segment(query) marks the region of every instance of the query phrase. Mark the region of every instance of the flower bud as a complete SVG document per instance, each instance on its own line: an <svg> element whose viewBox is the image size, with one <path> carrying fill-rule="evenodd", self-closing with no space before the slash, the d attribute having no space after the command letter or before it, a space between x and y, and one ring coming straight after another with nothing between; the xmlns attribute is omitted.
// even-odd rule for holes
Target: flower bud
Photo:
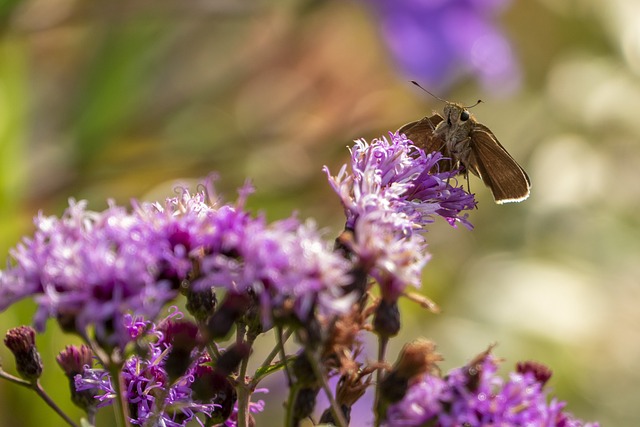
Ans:
<svg viewBox="0 0 640 427"><path fill-rule="evenodd" d="M223 375L228 375L236 371L242 360L250 355L251 347L245 343L239 343L237 344L233 344L224 351L217 360L215 367L216 371Z"/></svg>
<svg viewBox="0 0 640 427"><path fill-rule="evenodd" d="M380 336L384 338L389 338L397 335L400 329L400 315L397 303L397 301L389 302L383 299L381 299L376 309L373 324L374 331Z"/></svg>
<svg viewBox="0 0 640 427"><path fill-rule="evenodd" d="M191 285L186 292L186 310L199 322L203 322L214 313L217 303L217 299L214 288L210 287L202 290L194 291Z"/></svg>
<svg viewBox="0 0 640 427"><path fill-rule="evenodd" d="M331 408L327 408L322 414L319 423L323 425L325 424L330 425L337 425L337 423L332 412ZM350 422L351 406L346 405L341 403L340 409L345 420L348 424Z"/></svg>
<svg viewBox="0 0 640 427"><path fill-rule="evenodd" d="M167 343L171 344L171 348L166 359L165 369L169 377L170 384L184 374L193 361L192 354L192 350L199 345L198 332L198 327L194 323L187 321L169 321L163 328Z"/></svg>
<svg viewBox="0 0 640 427"><path fill-rule="evenodd" d="M83 373L85 364L92 367L93 353L89 347L83 344L79 347L71 345L70 346L66 346L64 350L60 352L56 359L58 363L63 370L66 376L74 378L77 375Z"/></svg>
<svg viewBox="0 0 640 427"><path fill-rule="evenodd" d="M315 408L316 399L319 389L318 387L310 387L306 388L301 388L298 392L295 400L293 404L293 411L294 425L298 425L300 421L310 416Z"/></svg>
<svg viewBox="0 0 640 427"><path fill-rule="evenodd" d="M382 380L379 386L380 392L380 399L377 410L380 415L385 419L388 405L396 403L402 400L405 396L412 380L425 373L429 372L437 371L436 363L442 360L442 356L435 352L435 344L425 339L420 339L405 345L401 351L397 361L393 368Z"/></svg>
<svg viewBox="0 0 640 427"><path fill-rule="evenodd" d="M494 346L495 345L491 345L483 352L474 357L463 369L466 379L466 387L469 391L474 392L477 390L480 384L483 369L484 369L483 365L491 353Z"/></svg>
<svg viewBox="0 0 640 427"><path fill-rule="evenodd" d="M533 361L527 361L523 362L518 362L516 366L516 372L523 374L529 372L533 374L537 382L538 382L543 386L549 380L552 375L552 371L545 365L541 363Z"/></svg>
<svg viewBox="0 0 640 427"><path fill-rule="evenodd" d="M69 380L69 384L71 397L73 403L88 413L92 413L95 409L99 401L93 397L99 394L98 388L90 389L86 389L79 391L76 389L75 380L76 375L82 375L85 366L92 367L93 354L90 348L84 344L79 347L75 346L68 346L55 358Z"/></svg>
<svg viewBox="0 0 640 427"><path fill-rule="evenodd" d="M292 367L293 373L298 383L305 387L314 386L318 385L318 379L315 373L311 364L313 363L307 356L306 352L302 352L296 356L293 362Z"/></svg>
<svg viewBox="0 0 640 427"><path fill-rule="evenodd" d="M41 357L35 345L35 331L32 327L26 326L20 326L9 330L5 336L4 342L14 355L16 363L16 368L19 375L24 379L33 383L42 375L43 367Z"/></svg>
<svg viewBox="0 0 640 427"><path fill-rule="evenodd" d="M248 295L233 293L229 293L221 305L210 318L206 321L206 331L209 339L215 340L223 338L227 336L235 322L244 315L248 307L249 299Z"/></svg>
<svg viewBox="0 0 640 427"><path fill-rule="evenodd" d="M191 387L193 391L193 397L195 401L205 403L212 403L220 405L212 414L210 419L207 424L214 425L222 423L229 418L232 413L237 397L236 391L227 377L207 365L199 365L194 372L194 381Z"/></svg>

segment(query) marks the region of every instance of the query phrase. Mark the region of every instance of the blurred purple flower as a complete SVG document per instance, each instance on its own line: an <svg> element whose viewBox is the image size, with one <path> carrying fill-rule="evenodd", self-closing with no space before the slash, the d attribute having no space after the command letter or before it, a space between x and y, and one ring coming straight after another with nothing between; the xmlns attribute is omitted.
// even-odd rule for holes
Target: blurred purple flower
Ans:
<svg viewBox="0 0 640 427"><path fill-rule="evenodd" d="M194 288L222 287L231 292L242 294L250 291L259 299L262 318L265 327L270 324L272 311L289 301L293 301L293 309L300 320L305 321L315 307L325 314L344 310L348 305L342 294L341 286L349 282L349 263L331 249L329 242L325 241L313 221L300 222L295 216L269 224L263 215L252 216L244 208L247 196L254 190L248 183L240 189L240 196L234 205L208 206L204 195L211 197L216 193L209 182L206 191L191 196L186 188L179 197L168 199L164 206L157 205L140 207L149 220L164 231L171 241L179 241L186 255L184 267L190 267L193 261L197 261L199 276L194 278ZM185 272L180 259L173 257L171 264L179 276L184 276Z"/></svg>
<svg viewBox="0 0 640 427"><path fill-rule="evenodd" d="M39 305L34 321L38 330L43 330L47 317L56 317L64 328L82 333L90 326L94 326L97 339L105 345L123 345L128 339L121 317L127 312L134 312L149 318L155 317L165 303L173 298L176 292L172 282L162 277L166 254L170 252L167 240L161 238L151 224L127 213L125 209L112 204L103 213L86 210L86 202L71 201L70 205L61 218L49 217L39 214L35 221L36 231L33 238L27 238L9 253L16 263L0 273L0 310L22 298L33 297Z"/></svg>
<svg viewBox="0 0 640 427"><path fill-rule="evenodd" d="M178 196L167 200L164 205L133 202L133 212L112 204L103 213L86 210L86 202L72 202L61 218L37 216L35 236L23 240L10 254L13 262L0 272L0 311L23 298L32 297L39 304L34 322L39 330L44 329L47 318L57 318L66 329L84 334L93 327L98 341L104 347L119 346L123 348L131 339L129 328L142 328L122 322L127 313L153 320L165 304L177 297L177 290L188 277L195 287L221 287L236 293L252 292L259 299L262 318L268 322L273 309L290 302L296 315L303 321L316 309L326 314L346 309L348 305L342 294L341 286L349 282L349 262L331 249L330 242L323 240L313 221L301 223L295 216L269 225L263 216L254 217L244 209L245 199L252 190L248 184L240 190L240 196L235 204L221 204L209 179L198 193L192 194L185 188L180 188Z"/></svg>
<svg viewBox="0 0 640 427"><path fill-rule="evenodd" d="M566 404L554 398L547 400L547 392L542 381L536 376L535 372L525 371L512 372L506 380L496 375L498 361L489 354L472 367L467 366L453 370L444 378L427 374L411 385L403 400L388 409L386 427L407 427L429 425L433 424L442 427L455 427L463 425L478 426L592 427L598 427L598 423L584 423L563 410Z"/></svg>
<svg viewBox="0 0 640 427"><path fill-rule="evenodd" d="M194 284L198 287L223 286L232 292L242 294L250 291L259 299L264 326L269 326L274 309L282 309L288 301L293 303L293 310L299 320L306 321L315 307L325 314L344 311L350 305L342 297L342 286L349 283L349 263L333 251L327 241L323 240L314 222L301 223L294 217L269 224L261 217L251 219L241 225L235 219L224 223L231 224L229 230L220 225L221 232L231 234L235 231L238 238L223 244L223 250L205 255L201 261L201 278ZM214 231L208 237L216 240ZM205 254L210 246L204 244ZM215 230L216 226L212 224L211 230Z"/></svg>
<svg viewBox="0 0 640 427"><path fill-rule="evenodd" d="M392 54L402 70L408 77L436 90L443 90L459 79L471 75L475 76L487 90L508 92L518 87L520 82L520 71L509 42L493 23L496 16L510 0L369 0L368 2L379 17L386 42Z"/></svg>

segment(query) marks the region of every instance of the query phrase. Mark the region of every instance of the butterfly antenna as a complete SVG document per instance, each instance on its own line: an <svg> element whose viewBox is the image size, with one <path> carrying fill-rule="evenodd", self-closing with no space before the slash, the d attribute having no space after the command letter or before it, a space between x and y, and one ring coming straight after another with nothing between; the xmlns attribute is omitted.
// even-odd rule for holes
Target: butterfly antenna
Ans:
<svg viewBox="0 0 640 427"><path fill-rule="evenodd" d="M469 106L465 106L464 108L469 109L474 107L481 103L482 103L484 102L480 99L478 99L474 104Z"/></svg>
<svg viewBox="0 0 640 427"><path fill-rule="evenodd" d="M420 84L415 81L412 80L411 83L418 87L433 97L443 102L447 103L448 101L445 100L437 96L421 86Z"/></svg>

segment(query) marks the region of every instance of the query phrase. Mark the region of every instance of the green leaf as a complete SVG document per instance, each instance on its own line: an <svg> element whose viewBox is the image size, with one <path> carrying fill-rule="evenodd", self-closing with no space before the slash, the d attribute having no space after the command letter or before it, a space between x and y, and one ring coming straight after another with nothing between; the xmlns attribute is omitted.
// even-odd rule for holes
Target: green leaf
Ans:
<svg viewBox="0 0 640 427"><path fill-rule="evenodd" d="M294 359L296 357L293 355L287 356L285 360L265 366L258 368L254 376L254 382L257 384L264 378L273 373L284 369L285 365Z"/></svg>

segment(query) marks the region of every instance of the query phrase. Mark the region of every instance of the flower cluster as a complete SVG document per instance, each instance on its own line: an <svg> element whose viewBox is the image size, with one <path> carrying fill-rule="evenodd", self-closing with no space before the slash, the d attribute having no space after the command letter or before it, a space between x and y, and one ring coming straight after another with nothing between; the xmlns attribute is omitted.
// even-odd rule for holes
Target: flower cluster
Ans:
<svg viewBox="0 0 640 427"><path fill-rule="evenodd" d="M12 249L7 269L0 271L0 310L21 299L33 298L37 304L35 326L42 331L48 318L55 318L64 330L78 333L85 343L82 347L68 346L56 358L71 383L71 400L86 412L88 425L95 424L97 408L113 406L121 425L184 427L188 425L242 427L256 425L252 414L263 411L263 402L251 401L263 378L284 371L290 388L284 425L295 426L312 415L320 390L330 398L320 420L341 427L349 425L352 407L374 383L377 388L373 412L378 426L510 426L597 427L572 418L557 399L548 402L543 385L550 375L536 364L524 364L505 381L496 376L496 361L488 350L469 364L441 378L437 364L442 359L431 342L422 339L405 346L393 368L384 358L388 340L399 333L401 321L398 299L403 295L425 302L405 289L420 286L422 270L429 258L425 230L439 216L453 226L472 228L465 212L476 207L475 199L455 180L456 171L439 173L442 153L426 153L401 134L390 134L389 138L355 141L350 160L334 177L325 166L328 181L341 200L346 216L345 228L333 244L324 238L314 223L293 217L270 223L244 208L252 188L245 184L234 203L221 202L209 178L195 193L180 187L177 196L160 203L134 202L129 210L111 203L102 213L88 210L85 202L73 202L60 218L37 215L35 234ZM39 383L44 367L35 342L36 330L21 326L8 332L4 342L14 352L19 379L0 370L0 377L34 390L72 427L77 425L48 398ZM275 347L253 374L249 369L254 342L272 327L275 333ZM363 335L374 332L380 341L377 361L364 354ZM163 309L182 295L191 320L174 308L163 319L157 319ZM298 345L295 354L287 354L285 343L292 335ZM328 380L338 377L335 394ZM368 290L377 284L380 298Z"/></svg>
<svg viewBox="0 0 640 427"><path fill-rule="evenodd" d="M507 381L496 374L498 363L497 359L486 351L465 367L455 369L443 378L436 375L426 374L410 386L404 398L389 408L386 426L403 427L434 425L442 427L471 426L523 426L568 427L598 427L598 423L584 423L564 411L565 403L553 398L549 401L544 385L552 373L544 366L531 362L520 364L515 372L510 373Z"/></svg>
<svg viewBox="0 0 640 427"><path fill-rule="evenodd" d="M463 188L452 186L456 181L451 172L433 173L442 157L439 152L426 153L401 134L390 134L390 141L385 138L376 139L369 144L363 140L357 141L351 151L350 169L345 164L336 176L331 176L325 167L330 183L340 198L345 209L346 221L345 229L352 232L352 238L343 243L357 256L359 262L380 285L384 298L394 302L407 286L419 287L421 280L421 272L429 257L423 232L425 226L433 222L436 216L441 216L452 225L460 224L472 228L463 211L475 208L474 196L466 193Z"/></svg>
<svg viewBox="0 0 640 427"><path fill-rule="evenodd" d="M134 425L163 425L169 427L182 427L194 419L202 426L204 425L197 415L233 425L233 411L237 411L237 403L233 387L226 378L227 372L220 372L211 366L211 360L202 349L195 346L196 339L191 340L191 351L181 352L184 342L179 336L187 328L197 332L196 326L180 320L183 314L173 309L171 313L157 325L152 322L129 316L126 323L130 326L137 322L146 324L144 348L126 360L122 369L122 375L129 410L130 422ZM74 376L76 392L93 391L98 407L111 405L117 396L111 375L104 367L92 368L86 366L85 371ZM254 413L262 411L264 405L262 401L250 404L250 411ZM137 328L130 328L132 340L138 338L137 333L132 333ZM183 365L177 374L175 368L176 364Z"/></svg>
<svg viewBox="0 0 640 427"><path fill-rule="evenodd" d="M5 309L20 298L33 297L39 305L35 324L41 331L48 317L55 317L66 329L84 334L89 327L94 327L97 340L105 345L124 347L130 339L120 320L128 313L134 313L153 320L162 308L177 296L179 288L189 281L194 290L216 287L235 293L253 292L259 302L263 319L269 319L269 313L289 301L295 314L303 321L317 305L319 310L331 312L341 309L339 287L348 282L348 262L332 252L312 221L302 223L293 217L269 225L262 216L254 217L244 210L244 200L251 189L244 187L236 205L207 202L216 195L210 185L204 190L193 195L186 189L163 204L134 204L133 213L113 204L103 212L88 211L85 202L72 202L61 218L38 216L35 221L36 231L33 238L27 238L11 252L14 263L0 273L0 309Z"/></svg>
<svg viewBox="0 0 640 427"><path fill-rule="evenodd" d="M17 300L26 297L32 297L39 303L35 322L38 329L42 330L48 317L55 317L66 330L84 331L90 326L96 327L97 338L114 345L122 331L117 329L113 335L111 329L122 323L112 321L122 316L128 311L133 311L150 318L155 317L165 303L175 296L175 290L170 282L164 279L162 269L167 251L167 245L158 245L159 235L151 225L126 212L124 208L111 204L103 213L86 210L86 202L76 202L72 200L69 207L61 218L49 217L39 214L35 221L37 231L32 238L27 238L10 253L16 264L0 273L0 308L4 309Z"/></svg>
<svg viewBox="0 0 640 427"><path fill-rule="evenodd" d="M186 270L192 288L196 291L211 288L222 288L233 294L253 293L259 301L262 318L267 325L270 321L270 314L287 303L292 303L293 314L301 321L306 321L314 307L325 314L342 310L346 305L341 299L340 287L349 282L349 263L333 252L313 221L300 222L295 216L268 224L263 215L252 216L244 208L244 204L252 189L248 184L240 190L240 197L236 204L218 206L206 203L215 193L210 184L205 190L194 195L183 189L180 197L170 199L163 205L157 204L140 206L136 213L146 222L153 224L172 245L172 253L176 253L178 249L183 256L178 264L171 263L180 278Z"/></svg>
<svg viewBox="0 0 640 427"><path fill-rule="evenodd" d="M433 222L436 215L441 216L453 225L459 222L471 229L471 225L461 212L475 207L474 197L460 188L451 186L449 181L456 182L453 177L457 171L431 173L443 158L440 152L426 153L403 134L392 133L389 140L383 137L368 143L363 140L357 140L351 150L350 172L345 164L335 177L329 175L329 182L341 199L347 218L347 228L354 228L357 219L372 213L378 213L383 221L390 217L395 226L399 227L401 233L409 233ZM326 167L324 172L329 173Z"/></svg>

